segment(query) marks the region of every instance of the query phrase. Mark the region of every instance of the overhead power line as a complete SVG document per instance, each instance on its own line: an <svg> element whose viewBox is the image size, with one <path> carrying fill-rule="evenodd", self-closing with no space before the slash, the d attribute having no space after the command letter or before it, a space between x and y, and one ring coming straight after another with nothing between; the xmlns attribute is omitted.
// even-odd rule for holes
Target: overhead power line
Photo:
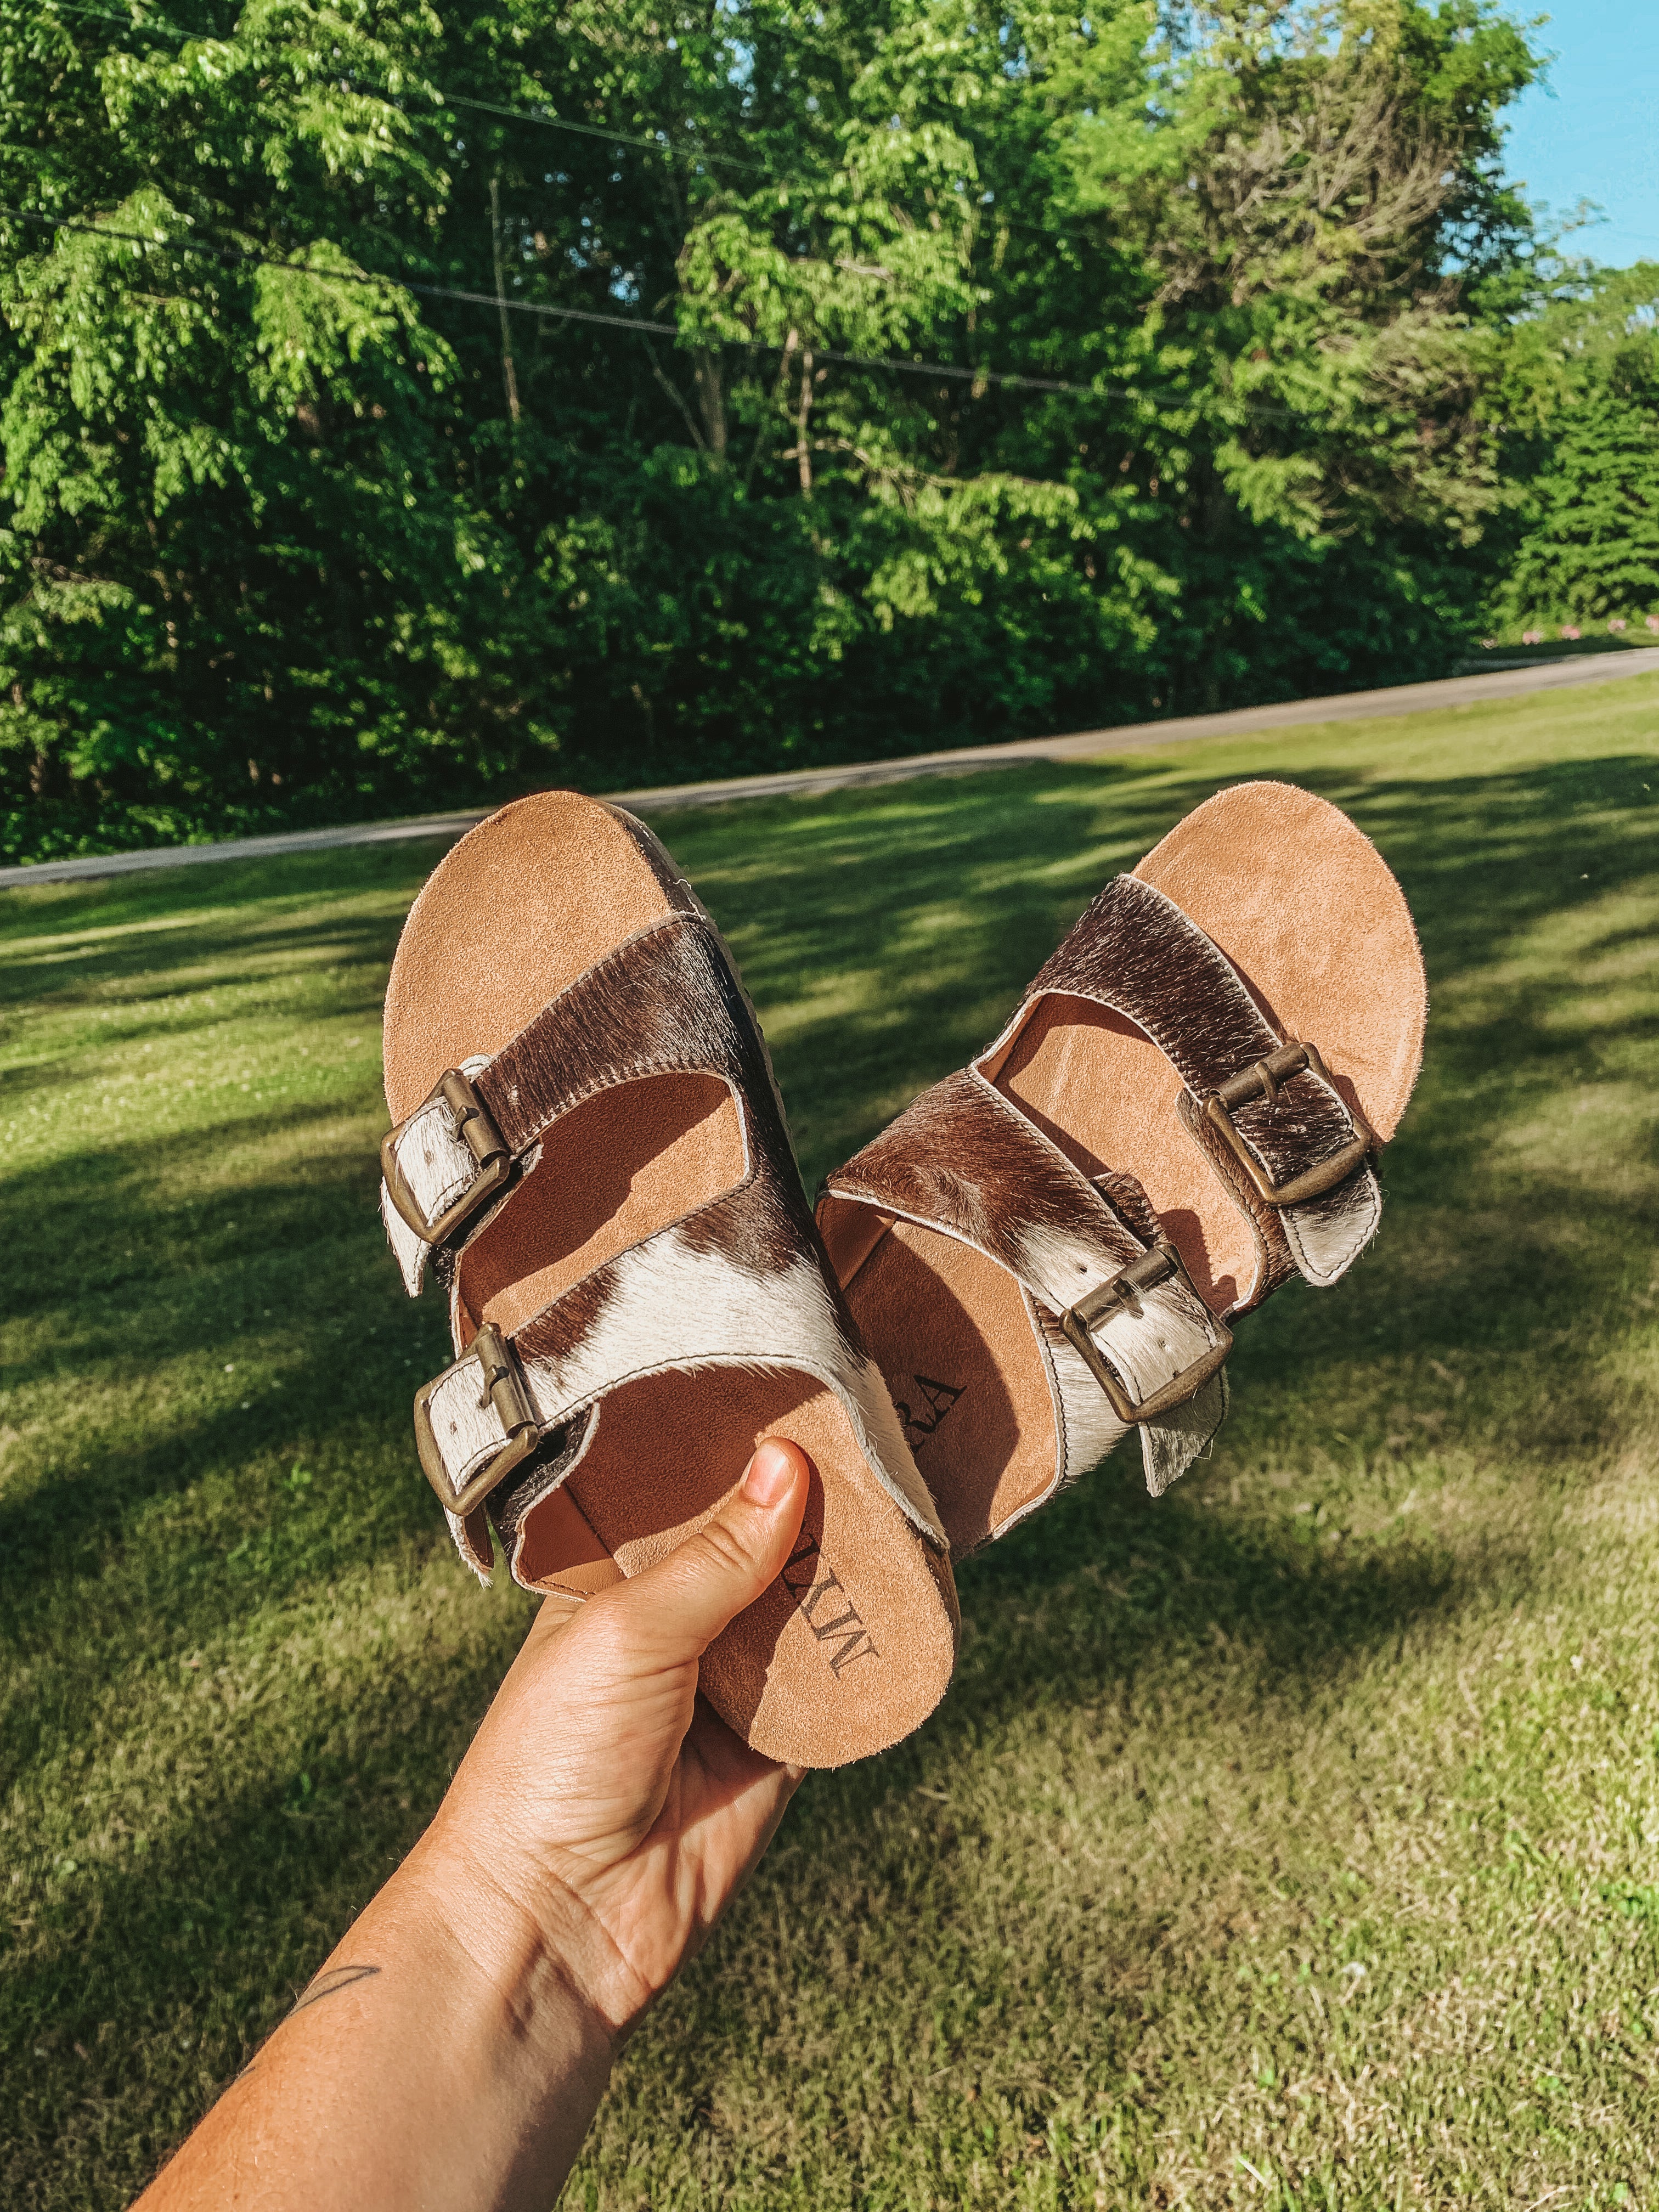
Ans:
<svg viewBox="0 0 1659 2212"><path fill-rule="evenodd" d="M448 92L428 85L430 96L444 104L660 154L678 152L718 166L737 167L766 177L781 187L821 185L826 180L780 174L764 165L716 153L691 141L672 138L665 131L649 137ZM956 364L923 363L814 348L816 360L849 366L888 368L908 374L935 374L953 380L1018 386L1091 397L1117 397L1180 409L1192 404L1192 394L1174 391L1152 392L1115 381L1085 386L1073 382L969 368ZM633 331L645 336L679 337L678 326L577 308L561 308L398 279L406 289L428 297L485 304L495 309ZM109 21L131 29L156 29L179 39L212 37L215 33L191 30L155 16L137 23L125 12L88 4L88 0L46 0L57 10ZM995 224L1060 240L1067 233L992 210ZM763 342L728 339L721 344L753 351L780 351L783 349ZM394 101L408 96L383 85L367 85L356 79L357 86ZM1263 409L1257 402L1248 411L1283 420L1281 410ZM243 257L264 259L266 265L305 268L267 257ZM192 242L173 241L179 250L202 251ZM410 119L420 123L427 118L411 113ZM390 283L390 278L354 280ZM233 254L240 249L214 249ZM339 74L352 82L349 70Z"/></svg>
<svg viewBox="0 0 1659 2212"><path fill-rule="evenodd" d="M778 185L805 184L816 180L779 175L767 164L715 151L692 140L674 138L665 131L653 137L637 134L429 87L433 98L448 106L466 109L662 155L678 151L705 162L766 176ZM84 0L48 0L55 11L112 22L133 31L149 31L178 40L203 39L217 34L188 28L152 15L139 21L119 11L84 4ZM393 100L406 96L383 84L369 83L348 70L337 73L358 87Z"/></svg>
<svg viewBox="0 0 1659 2212"><path fill-rule="evenodd" d="M778 187L820 188L828 179L778 172L769 164L720 152L690 139L676 137L664 127L653 135L644 135L447 91L441 87L428 86L433 100L446 105L660 155L678 153L714 167L740 170L765 178ZM47 0L57 11L112 22L128 29L153 31L180 40L217 35L188 28L153 15L138 21L119 11L85 4L85 0ZM1050 227L998 212L994 218L999 223L1040 235L1059 238L1065 234ZM408 96L388 87L356 77L349 70L339 74L356 88L396 101ZM815 42L792 33L802 43L828 52ZM410 113L410 119L420 123L427 118Z"/></svg>
<svg viewBox="0 0 1659 2212"><path fill-rule="evenodd" d="M510 299L492 294L354 270L319 270L303 263L244 248L115 229L75 218L44 216L0 204L0 216L51 231L67 230L135 245L149 251L167 250L213 260L270 267L324 281L404 290L421 296L542 318L619 329L639 336L680 338L684 335L675 324ZM1094 386L899 356L871 356L813 345L811 349L815 362L966 382L1093 398L1109 396L1142 397L1126 386ZM721 338L713 341L726 348L754 353L783 353L787 349L773 340Z"/></svg>
<svg viewBox="0 0 1659 2212"><path fill-rule="evenodd" d="M763 175L781 185L807 181L799 178L779 177L764 164L716 153L689 141L624 133L600 125L578 122L434 88L447 106L474 110L501 118L585 136L609 143L624 144L659 154L678 151L692 155L698 160Z"/></svg>

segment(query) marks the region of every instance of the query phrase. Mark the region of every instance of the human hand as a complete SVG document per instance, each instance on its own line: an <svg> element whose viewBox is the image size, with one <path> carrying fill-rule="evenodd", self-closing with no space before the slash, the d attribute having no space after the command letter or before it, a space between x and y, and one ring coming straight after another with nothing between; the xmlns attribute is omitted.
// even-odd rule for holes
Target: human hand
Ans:
<svg viewBox="0 0 1659 2212"><path fill-rule="evenodd" d="M467 1904L483 1896L507 1917L503 1956L522 1956L525 1923L613 2037L622 2036L698 1948L757 1862L803 1775L750 1750L696 1695L699 1658L709 1643L777 1577L799 1528L807 1497L808 1464L798 1445L771 1439L760 1445L741 1485L705 1528L644 1573L590 1598L572 1613L556 1599L545 1602L457 1775L422 1851L479 1943L497 1912Z"/></svg>
<svg viewBox="0 0 1659 2212"><path fill-rule="evenodd" d="M562 2188L602 2094L619 2040L701 1943L755 1865L802 1776L747 1748L696 1695L702 1650L781 1572L805 1514L809 1466L797 1445L769 1440L709 1524L646 1573L604 1591L569 1615L556 1600L544 1604L427 1834L358 1918L283 2023L144 2197L143 2212L400 2212L410 2203L443 2204L455 2212L544 2212Z"/></svg>

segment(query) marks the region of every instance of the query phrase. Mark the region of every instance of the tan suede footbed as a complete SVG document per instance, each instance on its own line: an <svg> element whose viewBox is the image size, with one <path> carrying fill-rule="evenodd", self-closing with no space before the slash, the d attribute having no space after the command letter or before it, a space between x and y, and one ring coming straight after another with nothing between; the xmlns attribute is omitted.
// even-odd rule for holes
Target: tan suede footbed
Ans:
<svg viewBox="0 0 1659 2212"><path fill-rule="evenodd" d="M1400 886L1373 845L1338 808L1296 787L1255 781L1223 791L1189 814L1133 872L1177 903L1228 956L1281 1034L1317 1044L1339 1089L1382 1139L1392 1135L1408 1101L1421 1059L1427 992L1416 934ZM1054 1486L1057 1442L1049 1392L1017 1285L995 1264L952 1238L900 1221L876 1243L854 1234L858 1209L832 1209L849 1243L830 1248L862 1332L912 1423L908 1433L958 1557L997 1533ZM1251 1273L1251 1233L1175 1112L1181 1077L1139 1028L1086 1000L1054 995L1040 1000L1005 1057L996 1084L1088 1175L1109 1167L1137 1175L1212 1311L1226 1312Z"/></svg>
<svg viewBox="0 0 1659 2212"><path fill-rule="evenodd" d="M726 1723L767 1755L809 1766L833 1766L883 1747L912 1731L942 1695L955 1658L955 1605L948 1575L868 1467L840 1400L810 1376L710 1369L628 1382L601 1403L593 1442L562 1489L534 1510L524 1534L520 1573L535 1587L588 1592L647 1567L714 1515L738 1483L759 1439L779 1435L800 1444L814 1468L799 1560L705 1655L701 1685ZM394 1121L415 1110L446 1069L498 1051L547 1002L625 938L672 910L643 853L609 809L556 792L515 802L469 835L442 861L411 909L390 979L386 1007L385 1086ZM551 1126L538 1163L505 1209L465 1248L458 1273L463 1340L485 1319L511 1333L607 1259L736 1186L745 1170L742 1122L722 1079L696 1073L659 1076L604 1091ZM832 1571L841 1584L811 1595Z"/></svg>

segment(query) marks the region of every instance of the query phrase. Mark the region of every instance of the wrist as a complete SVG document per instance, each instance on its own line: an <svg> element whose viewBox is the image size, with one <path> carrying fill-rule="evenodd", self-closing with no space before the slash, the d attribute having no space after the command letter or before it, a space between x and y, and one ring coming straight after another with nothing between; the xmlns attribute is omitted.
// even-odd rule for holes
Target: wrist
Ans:
<svg viewBox="0 0 1659 2212"><path fill-rule="evenodd" d="M531 1914L477 1856L440 1831L422 1840L353 1930L354 1945L361 1949L360 1929L391 1953L421 1960L420 1976L433 2011L427 2022L447 2051L441 2102L470 2116L466 2136L492 2142L505 2163L486 2202L505 2208L544 2206L563 2183L605 2089L622 2038L585 1984L576 1916L550 1899L545 1913Z"/></svg>
<svg viewBox="0 0 1659 2212"><path fill-rule="evenodd" d="M497 1867L481 1856L470 1839L452 1832L441 1816L395 1877L483 1989L498 2008L503 2032L533 2065L549 2045L607 2074L644 2002L633 2000L626 1966L587 1907L570 1889L539 1868L526 1876Z"/></svg>
<svg viewBox="0 0 1659 2212"><path fill-rule="evenodd" d="M156 2207L203 2208L243 2201L236 2177L260 2166L259 2203L309 2212L400 2212L410 2203L445 2204L460 2212L542 2212L559 2192L604 2093L619 2039L571 1971L564 1940L551 1924L525 1917L477 1866L440 1836L424 1841L366 1908L307 1993L157 2186Z"/></svg>

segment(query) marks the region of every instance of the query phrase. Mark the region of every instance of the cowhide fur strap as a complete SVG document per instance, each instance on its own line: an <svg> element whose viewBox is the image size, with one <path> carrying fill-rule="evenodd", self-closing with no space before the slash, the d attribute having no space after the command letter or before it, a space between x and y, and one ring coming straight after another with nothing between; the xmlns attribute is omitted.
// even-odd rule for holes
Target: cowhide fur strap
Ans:
<svg viewBox="0 0 1659 2212"><path fill-rule="evenodd" d="M1136 878L1123 874L1107 884L1037 976L1011 1024L975 1065L994 1075L1037 1001L1050 993L1085 998L1127 1017L1158 1046L1187 1085L1180 1119L1255 1231L1257 1275L1237 1301L1235 1313L1255 1304L1294 1271L1322 1288L1339 1280L1377 1231L1382 1203L1381 1188L1367 1156L1376 1139L1343 1099L1319 1060L1316 1039L1298 1052L1273 1029L1227 956L1167 896ZM1334 1170L1340 1178L1300 1200L1297 1185L1316 1185Z"/></svg>
<svg viewBox="0 0 1659 2212"><path fill-rule="evenodd" d="M490 1499L496 1522L515 1538L530 1509L568 1480L592 1443L606 1397L624 1383L649 1376L718 1365L808 1374L837 1396L869 1464L909 1521L941 1548L945 1536L878 1369L855 1346L848 1317L820 1261L800 1212L763 1166L739 1188L605 1263L518 1330L507 1346L535 1440L551 1448L530 1490L514 1471L504 1477L513 1528ZM454 1499L504 1452L517 1407L489 1389L477 1340L422 1394L443 1474Z"/></svg>
<svg viewBox="0 0 1659 2212"><path fill-rule="evenodd" d="M1109 1173L1091 1182L1033 1123L974 1070L951 1076L921 1096L878 1137L827 1181L826 1195L922 1224L979 1250L1020 1282L1037 1352L1048 1376L1057 1437L1054 1490L1090 1471L1131 1426L1067 1331L1064 1318L1090 1310L1081 1327L1128 1400L1144 1403L1208 1365L1215 1371L1164 1413L1139 1425L1148 1490L1159 1496L1211 1443L1227 1407L1224 1373L1218 1365L1230 1340L1180 1268L1137 1180ZM1091 1299L1152 1253L1167 1256L1162 1279L1127 1297Z"/></svg>
<svg viewBox="0 0 1659 2212"><path fill-rule="evenodd" d="M712 921L696 906L666 915L620 944L563 990L491 1058L471 1057L457 1072L469 1079L458 1089L450 1075L382 1144L381 1217L410 1296L418 1296L428 1261L436 1243L458 1252L491 1217L538 1142L556 1118L601 1090L649 1075L713 1068L734 1081L746 1076L747 1064L718 1065L707 1055L725 1047L724 1035L710 1035L705 1009L733 988L748 1012ZM457 1211L480 1186L488 1202L446 1237L433 1233L446 1213ZM477 1119L499 1144L501 1167L494 1171L480 1158ZM414 1226L392 1194L395 1176L404 1204L420 1217L426 1236ZM470 1131L462 1125L471 1104L482 1110ZM771 1082L763 1044L752 1056Z"/></svg>
<svg viewBox="0 0 1659 2212"><path fill-rule="evenodd" d="M941 1549L946 1540L878 1370L866 1355L825 1261L799 1177L759 1027L714 923L695 904L635 933L569 986L491 1059L469 1063L473 1090L514 1162L532 1171L538 1142L556 1119L603 1090L667 1072L710 1073L726 1080L737 1107L744 1136L744 1171L736 1187L605 1261L506 1339L488 1328L464 1346L458 1278L452 1285L452 1329L459 1357L416 1400L422 1462L447 1511L459 1549L483 1573L490 1561L483 1498L510 1519L514 1559L526 1515L569 1477L592 1442L604 1400L625 1382L652 1375L714 1365L809 1374L839 1397L872 1470L909 1520ZM432 1101L398 1133L398 1158L437 1157L423 1192L467 1171L455 1115L441 1100L440 1140L415 1128ZM514 1202L514 1179L482 1218ZM419 1289L419 1269L399 1255L408 1288Z"/></svg>

